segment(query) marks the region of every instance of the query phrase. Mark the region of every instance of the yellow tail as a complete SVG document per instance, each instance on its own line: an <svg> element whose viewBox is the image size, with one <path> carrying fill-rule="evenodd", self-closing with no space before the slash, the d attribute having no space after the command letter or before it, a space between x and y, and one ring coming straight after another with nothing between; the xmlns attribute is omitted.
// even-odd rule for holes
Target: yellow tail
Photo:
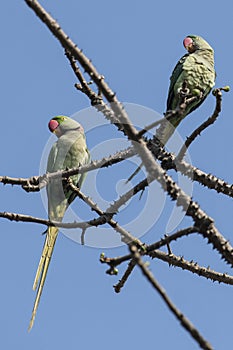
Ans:
<svg viewBox="0 0 233 350"><path fill-rule="evenodd" d="M34 323L35 318L40 299L42 292L48 269L53 251L57 236L59 230L55 227L49 227L47 232L45 241L42 253L36 274L33 286L33 290L36 290L39 281L39 284L35 301L30 322L28 329L28 331L30 331Z"/></svg>

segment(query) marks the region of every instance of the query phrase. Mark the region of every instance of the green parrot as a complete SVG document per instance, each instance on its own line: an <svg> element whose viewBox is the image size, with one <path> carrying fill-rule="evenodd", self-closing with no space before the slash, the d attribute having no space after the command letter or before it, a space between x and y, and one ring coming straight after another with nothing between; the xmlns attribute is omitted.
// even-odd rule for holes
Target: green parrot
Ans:
<svg viewBox="0 0 233 350"><path fill-rule="evenodd" d="M47 164L47 173L55 172L59 170L64 170L90 163L90 155L86 143L84 131L81 125L74 120L66 116L59 115L50 120L48 125L51 132L59 138L54 144L50 151ZM48 216L50 221L62 221L65 212L76 196L71 190L67 189L61 178L57 178L57 179L50 181L47 186L48 206ZM37 289L37 293L29 326L29 330L32 328L39 303L50 262L57 236L59 231L57 227L52 227L52 226L47 229L45 242L33 285L33 290ZM85 174L78 174L70 177L73 183L80 188L85 178Z"/></svg>
<svg viewBox="0 0 233 350"><path fill-rule="evenodd" d="M164 117L169 114L169 111L174 111L180 108L181 96L181 90L185 82L188 93L188 97L198 97L192 103L188 104L186 109L183 114L179 116L175 115L168 120L170 121L165 120L156 131L155 139L159 140L161 145L165 146L167 142L174 132L176 128L185 117L201 105L215 84L215 79L216 75L214 67L214 51L212 48L202 37L194 35L188 35L183 41L184 46L188 52L179 60L174 69L170 78L170 84L167 101L167 109ZM140 170L143 164L142 162L140 165L128 179L127 182L131 180Z"/></svg>
<svg viewBox="0 0 233 350"><path fill-rule="evenodd" d="M185 82L189 98L196 96L198 98L188 105L182 116L178 116L176 115L167 122L161 124L161 126L157 129L155 137L159 139L162 145L165 145L173 133L175 129L185 117L201 105L215 84L215 79L216 75L214 67L214 51L212 48L202 37L194 35L188 35L183 41L183 45L187 49L188 53L183 56L178 62L173 71L170 80L170 84L167 101L167 111L165 114L165 118L168 111L176 111L179 108L181 100L181 91L183 85Z"/></svg>

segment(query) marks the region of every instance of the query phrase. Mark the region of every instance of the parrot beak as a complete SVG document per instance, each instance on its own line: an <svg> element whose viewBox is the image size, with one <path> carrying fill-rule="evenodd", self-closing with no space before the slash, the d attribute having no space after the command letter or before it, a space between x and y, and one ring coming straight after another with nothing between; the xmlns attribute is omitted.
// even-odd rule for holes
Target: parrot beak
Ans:
<svg viewBox="0 0 233 350"><path fill-rule="evenodd" d="M190 37L186 37L183 42L183 44L185 48L189 53L193 53L195 51L195 47L193 41Z"/></svg>
<svg viewBox="0 0 233 350"><path fill-rule="evenodd" d="M49 129L52 133L53 133L58 137L60 137L62 133L60 129L59 124L57 121L52 119L52 121L51 119L48 125Z"/></svg>

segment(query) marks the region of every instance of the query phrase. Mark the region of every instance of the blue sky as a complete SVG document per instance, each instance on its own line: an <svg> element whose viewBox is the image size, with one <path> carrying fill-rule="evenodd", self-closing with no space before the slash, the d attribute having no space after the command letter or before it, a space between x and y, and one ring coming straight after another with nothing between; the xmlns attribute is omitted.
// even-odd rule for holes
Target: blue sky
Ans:
<svg viewBox="0 0 233 350"><path fill-rule="evenodd" d="M111 277L105 274L105 267L98 262L99 256L103 249L79 245L62 234L59 235L34 327L28 335L27 329L35 294L32 290L33 279L44 241L44 227L38 225L8 222L1 219L0 254L1 277L0 308L1 348L12 349L16 347L24 349L86 349L108 347L112 349L131 347L135 349L152 346L162 349L176 348L193 350L199 348L170 313L157 294L136 269L120 294L115 294L112 286L118 281L127 266L120 266L118 277ZM233 85L232 50L232 2L227 0L221 5L197 0L194 8L186 1L173 2L166 0L159 3L149 0L134 3L121 0L114 4L104 0L91 3L72 0L61 2L52 0L40 2L59 22L63 28L93 62L121 101L140 105L160 113L164 111L170 75L177 61L185 52L181 42L187 34L200 34L214 47L217 73L216 86ZM38 174L43 151L50 136L47 126L50 117L59 114L72 115L89 107L89 102L86 97L74 89L75 78L59 44L23 1L12 0L1 3L0 25L1 31L1 121L2 129L0 141L0 175L27 177ZM184 312L216 349L228 349L232 343L232 287L211 282L167 265L159 261L152 261L150 268L176 305ZM216 124L208 129L190 148L190 156L193 164L232 183L232 92L223 95L223 110ZM217 228L232 242L232 200L195 184L193 196L210 216L215 218ZM1 186L0 211L18 212L46 218L47 214L39 193L28 194L16 187ZM220 271L231 273L231 269L222 262L216 252L201 237L195 236L177 242L172 245L174 253ZM104 146L98 150L100 144L119 137L115 130L104 123L103 117L89 111L80 113L84 127L89 130L87 137L89 148L98 155L109 155L110 149ZM102 205L117 198L118 191L123 191L122 183L112 192L112 182L128 176L134 168L133 163L98 173L97 188L103 199ZM211 94L204 104L183 122L178 132L185 137L212 112L215 100ZM158 240L166 230L166 225L173 208L169 199L164 199L166 207L155 224L143 238L146 243ZM122 211L120 218L122 223L126 225L128 217L138 216L137 208L145 204L148 192L139 204L138 198ZM104 250L107 256L117 256L128 252L126 246ZM73 205L74 210L81 208L83 218L91 218L93 214L78 202ZM144 126L146 120L138 115L137 126ZM92 229L93 236L103 234L104 229ZM102 127L90 129L91 119ZM192 222L186 219L178 227L184 227ZM84 188L90 188L92 176Z"/></svg>

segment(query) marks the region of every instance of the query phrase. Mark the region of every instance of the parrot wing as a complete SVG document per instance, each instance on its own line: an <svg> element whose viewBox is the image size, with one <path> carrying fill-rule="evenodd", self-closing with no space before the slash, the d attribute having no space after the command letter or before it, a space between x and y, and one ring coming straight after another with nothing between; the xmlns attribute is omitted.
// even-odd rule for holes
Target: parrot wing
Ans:
<svg viewBox="0 0 233 350"><path fill-rule="evenodd" d="M167 110L171 110L174 108L172 107L174 104L174 88L176 83L181 76L184 68L184 63L186 59L189 54L185 54L178 62L175 67L170 78L170 84L168 93L167 104Z"/></svg>

